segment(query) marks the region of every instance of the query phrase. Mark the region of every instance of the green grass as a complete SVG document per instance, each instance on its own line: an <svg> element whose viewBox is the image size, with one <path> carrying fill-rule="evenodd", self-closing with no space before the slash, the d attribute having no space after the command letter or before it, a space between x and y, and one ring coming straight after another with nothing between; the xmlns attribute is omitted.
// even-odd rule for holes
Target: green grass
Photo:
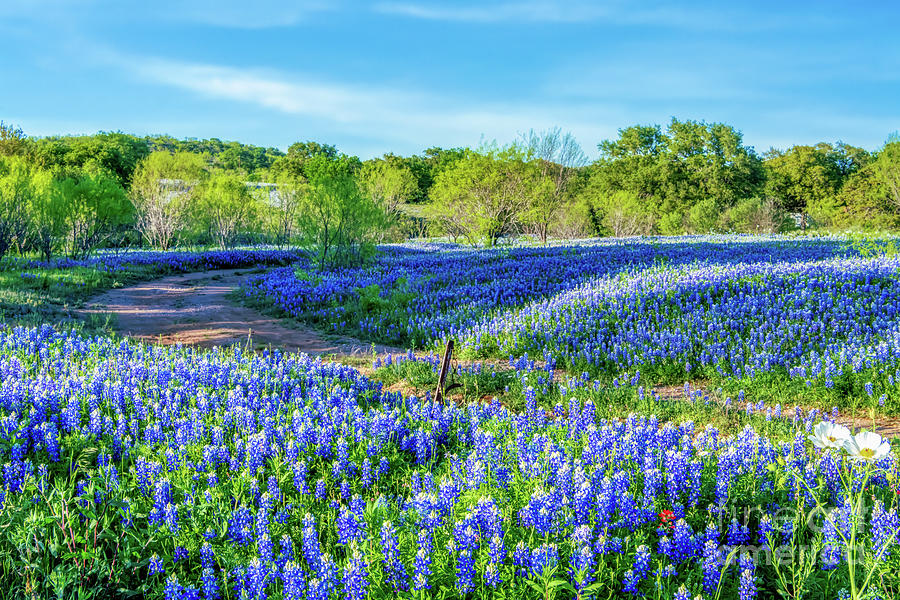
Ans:
<svg viewBox="0 0 900 600"><path fill-rule="evenodd" d="M72 310L82 307L89 298L105 290L129 285L159 275L159 269L148 267L133 267L126 271L119 270L113 273L90 267L54 268L24 268L12 267L8 264L0 267L0 323L32 325L53 322L69 321L73 319Z"/></svg>
<svg viewBox="0 0 900 600"><path fill-rule="evenodd" d="M787 418L767 418L765 410L748 413L742 406L725 407L726 394L722 389L711 390L696 397L679 392L664 398L635 387L602 383L595 387L590 386L577 388L563 395L557 385L541 390L535 390L537 404L545 409L550 416L567 412L569 399L589 400L593 403L599 417L612 420L628 418L632 414L648 416L655 415L661 423L693 421L699 429L712 425L725 435L735 434L750 426L773 440L791 441L796 433L795 425ZM521 411L527 406L526 389L534 383L535 373L531 373L520 379L514 370L485 367L480 373L453 372L447 376L446 385L455 387L446 391L447 401L463 404L491 401L495 398L510 410ZM400 389L406 394L422 397L428 392L434 395L438 374L428 363L417 361L406 361L376 369L371 377L385 385Z"/></svg>

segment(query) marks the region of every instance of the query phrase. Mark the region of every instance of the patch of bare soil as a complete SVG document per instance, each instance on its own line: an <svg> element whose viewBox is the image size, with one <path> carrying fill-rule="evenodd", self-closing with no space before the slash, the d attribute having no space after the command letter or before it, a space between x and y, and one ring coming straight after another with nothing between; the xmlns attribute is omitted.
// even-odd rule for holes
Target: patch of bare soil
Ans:
<svg viewBox="0 0 900 600"><path fill-rule="evenodd" d="M141 341L164 344L179 344L203 347L223 346L238 342L259 350L269 346L287 351L298 351L313 355L358 356L372 355L372 344L349 338L326 337L312 329L265 315L251 308L235 304L228 297L246 277L246 268L176 275L108 291L97 297L79 312L84 319L93 314L102 317L107 314L114 315L113 328L119 333ZM397 348L375 345L374 350L379 354L405 352Z"/></svg>

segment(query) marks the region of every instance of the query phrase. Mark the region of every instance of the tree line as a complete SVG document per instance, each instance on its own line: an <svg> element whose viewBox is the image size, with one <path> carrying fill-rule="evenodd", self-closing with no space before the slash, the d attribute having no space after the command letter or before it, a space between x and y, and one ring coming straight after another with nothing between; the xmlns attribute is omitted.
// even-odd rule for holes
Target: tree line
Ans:
<svg viewBox="0 0 900 600"><path fill-rule="evenodd" d="M896 229L900 224L900 138L895 134L875 153L843 143L772 149L761 155L744 143L740 132L726 124L674 119L667 125L637 125L619 130L617 138L598 143L599 158L591 162L571 134L558 129L526 133L508 145L484 144L476 148L430 148L413 157L391 154L365 161L338 151L334 146L312 141L295 143L285 151L231 142L101 132L93 136L28 137L19 129L0 122L0 257L9 252L85 257L98 247L146 246L165 249L178 245L214 244L226 249L240 243L306 244L322 268L363 261L377 243L433 235L474 243L496 244L504 236L526 234L545 244L550 238L720 232L778 232L793 229Z"/></svg>

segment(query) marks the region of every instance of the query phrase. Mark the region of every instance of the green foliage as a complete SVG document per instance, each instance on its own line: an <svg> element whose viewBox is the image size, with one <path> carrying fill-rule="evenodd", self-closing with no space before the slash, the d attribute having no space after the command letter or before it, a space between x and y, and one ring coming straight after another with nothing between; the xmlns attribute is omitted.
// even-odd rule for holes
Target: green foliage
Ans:
<svg viewBox="0 0 900 600"><path fill-rule="evenodd" d="M223 141L216 138L200 140L192 138L181 140L168 136L151 136L143 138L152 152L161 151L171 153L186 152L202 157L210 168L239 172L255 182L285 153L276 148L265 148L233 141Z"/></svg>
<svg viewBox="0 0 900 600"><path fill-rule="evenodd" d="M715 226L721 212L741 198L753 196L764 182L761 162L752 149L743 144L741 133L726 124L673 120L664 133L660 126L634 126L619 131L619 139L603 141L599 146L601 157L592 168L589 189L595 206L609 205L614 194L625 192L640 202L643 221L652 221L656 231L665 234L711 231Z"/></svg>
<svg viewBox="0 0 900 600"><path fill-rule="evenodd" d="M151 152L146 142L134 136L121 133L108 133L102 132L92 136L53 137L35 139L29 146L28 153L30 161L43 169L67 169L95 171L101 170L106 172L116 179L120 186L125 187L129 185L136 165Z"/></svg>
<svg viewBox="0 0 900 600"><path fill-rule="evenodd" d="M854 251L864 258L870 258L882 256L897 256L900 252L896 239L892 237L879 237L857 233L848 235Z"/></svg>
<svg viewBox="0 0 900 600"><path fill-rule="evenodd" d="M135 227L150 245L165 250L169 249L183 229L192 203L197 198L201 183L206 179L205 161L198 155L182 151L171 153L164 151L155 151L141 161L135 171L129 193L129 198L134 208Z"/></svg>
<svg viewBox="0 0 900 600"><path fill-rule="evenodd" d="M599 194L589 200L599 225L601 233L615 237L623 237L649 234L653 231L656 219L653 214L648 211L638 196L629 191L622 190L607 194Z"/></svg>
<svg viewBox="0 0 900 600"><path fill-rule="evenodd" d="M225 249L233 247L240 236L252 230L259 211L257 198L251 194L245 182L238 175L221 173L211 176L203 186L194 207L195 222L203 227L210 238L221 248Z"/></svg>
<svg viewBox="0 0 900 600"><path fill-rule="evenodd" d="M386 215L394 220L399 214L401 205L412 199L418 192L417 182L410 168L400 162L383 159L374 159L363 164L358 175L361 190L368 195L375 204L379 205Z"/></svg>
<svg viewBox="0 0 900 600"><path fill-rule="evenodd" d="M777 233L787 230L790 226L789 220L780 204L771 197L765 198L754 197L741 200L737 202L722 215L720 222L720 228L724 231L740 233L752 233L756 234Z"/></svg>
<svg viewBox="0 0 900 600"><path fill-rule="evenodd" d="M32 203L37 191L34 183L32 170L26 161L16 157L12 158L0 158L0 260L7 253L14 244L24 244L29 228L29 213L27 209Z"/></svg>
<svg viewBox="0 0 900 600"><path fill-rule="evenodd" d="M62 221L68 255L73 258L85 258L120 226L129 222L132 216L132 207L127 199L125 191L116 178L101 170L93 171L70 171L60 178L56 185L62 215Z"/></svg>
<svg viewBox="0 0 900 600"><path fill-rule="evenodd" d="M867 230L878 230L895 229L900 226L900 141L890 141L885 146L859 168L851 172L836 198L833 222L835 226L859 228Z"/></svg>
<svg viewBox="0 0 900 600"><path fill-rule="evenodd" d="M22 129L5 123L0 119L0 156L13 156L23 154L27 148L27 139Z"/></svg>
<svg viewBox="0 0 900 600"><path fill-rule="evenodd" d="M300 203L298 213L301 241L314 252L320 270L345 265L358 264L373 256L376 238L386 225L384 211L366 194L361 191L355 176L356 162L348 157L330 159L322 153L309 159L304 168L309 179L309 186Z"/></svg>
<svg viewBox="0 0 900 600"><path fill-rule="evenodd" d="M501 237L515 232L521 216L531 204L531 194L539 193L542 183L539 170L536 165L528 161L527 154L517 146L513 145L502 148L487 147L477 151L467 151L466 155L440 174L431 190L432 205L429 212L432 218L437 221L442 231L454 238L463 238L472 243L484 243L493 247Z"/></svg>

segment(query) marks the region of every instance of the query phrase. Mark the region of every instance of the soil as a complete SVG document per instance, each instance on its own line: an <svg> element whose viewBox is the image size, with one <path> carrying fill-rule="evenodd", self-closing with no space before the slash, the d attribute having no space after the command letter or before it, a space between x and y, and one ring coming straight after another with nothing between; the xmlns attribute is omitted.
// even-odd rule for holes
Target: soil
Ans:
<svg viewBox="0 0 900 600"><path fill-rule="evenodd" d="M203 347L224 346L236 343L245 344L255 349L270 347L310 354L361 358L372 355L373 344L349 338L326 336L316 330L263 314L255 309L237 304L229 297L247 276L247 269L233 269L176 275L108 291L96 297L79 312L83 319L95 314L100 319L111 314L110 326L120 334L142 341L171 345L178 344ZM374 349L377 354L406 352L397 348L375 345Z"/></svg>

